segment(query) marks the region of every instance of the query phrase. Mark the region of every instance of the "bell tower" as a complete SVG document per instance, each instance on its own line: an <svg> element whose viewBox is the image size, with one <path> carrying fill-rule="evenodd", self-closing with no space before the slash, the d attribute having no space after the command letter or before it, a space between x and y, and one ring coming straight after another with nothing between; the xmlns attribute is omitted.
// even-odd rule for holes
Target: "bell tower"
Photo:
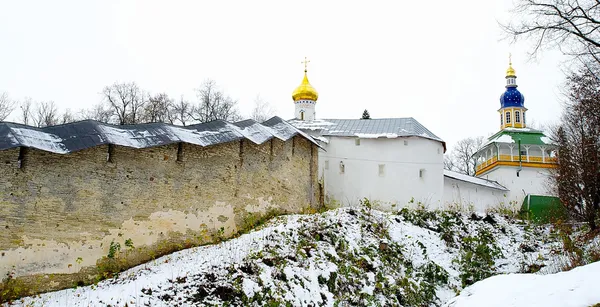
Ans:
<svg viewBox="0 0 600 307"><path fill-rule="evenodd" d="M301 62L304 64L304 77L300 85L296 88L292 94L293 99L295 104L295 119L298 120L310 121L315 120L316 116L315 108L318 97L318 93L317 92L308 81L307 72L307 66L310 61L305 58L305 60Z"/></svg>

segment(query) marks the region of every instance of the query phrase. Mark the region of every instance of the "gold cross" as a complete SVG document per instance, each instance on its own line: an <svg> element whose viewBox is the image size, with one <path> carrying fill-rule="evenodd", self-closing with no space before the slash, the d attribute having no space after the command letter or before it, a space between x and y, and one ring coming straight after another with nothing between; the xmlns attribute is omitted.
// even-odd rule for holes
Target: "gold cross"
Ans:
<svg viewBox="0 0 600 307"><path fill-rule="evenodd" d="M303 63L305 67L305 72L307 72L307 64L311 61L306 59L308 58L306 57L305 56L305 60L300 63Z"/></svg>
<svg viewBox="0 0 600 307"><path fill-rule="evenodd" d="M512 55L513 54L509 53L509 65L512 65Z"/></svg>

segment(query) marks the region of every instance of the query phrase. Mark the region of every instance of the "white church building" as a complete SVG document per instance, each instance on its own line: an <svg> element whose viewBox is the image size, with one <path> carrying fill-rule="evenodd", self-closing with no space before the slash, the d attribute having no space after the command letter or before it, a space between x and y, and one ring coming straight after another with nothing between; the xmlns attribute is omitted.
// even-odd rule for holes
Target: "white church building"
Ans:
<svg viewBox="0 0 600 307"><path fill-rule="evenodd" d="M545 185L549 172L556 162L550 140L541 132L526 127L524 97L517 89L515 71L509 63L506 90L500 98L500 131L488 139L487 143L476 153L477 165L477 178L446 170L443 163L446 143L413 118L353 119L316 119L317 92L308 81L306 68L302 82L291 94L295 104L295 118L289 122L320 141L323 149L319 151L319 176L324 186L326 203L348 206L357 204L364 198L378 202L383 208L392 209L409 205L422 204L431 209L455 206L483 211L487 208L501 205L519 205L527 195L548 195Z"/></svg>

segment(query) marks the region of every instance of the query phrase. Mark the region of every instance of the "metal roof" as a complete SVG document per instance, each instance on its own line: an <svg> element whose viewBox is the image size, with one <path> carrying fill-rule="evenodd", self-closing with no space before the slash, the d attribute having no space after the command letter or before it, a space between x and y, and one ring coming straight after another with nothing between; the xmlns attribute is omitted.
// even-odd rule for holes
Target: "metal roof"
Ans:
<svg viewBox="0 0 600 307"><path fill-rule="evenodd" d="M366 138L389 138L413 136L426 138L442 142L445 148L445 142L426 128L411 116L406 118L361 119L326 119L311 121L290 120L290 123L299 129L310 130L320 130L320 135L327 136L340 136Z"/></svg>
<svg viewBox="0 0 600 307"><path fill-rule="evenodd" d="M277 116L262 123L250 120L233 123L220 120L189 126L178 126L162 123L154 123L116 126L91 120L81 121L62 125L39 128L8 122L0 122L0 150L4 150L17 147L29 147L54 153L65 154L105 144L111 144L135 148L146 148L182 142L203 146L207 146L230 142L241 139L247 139L256 144L261 144L275 137L283 141L287 141L296 135L300 135L320 147L314 139Z"/></svg>
<svg viewBox="0 0 600 307"><path fill-rule="evenodd" d="M522 145L528 145L551 146L555 144L550 138L546 136L544 132L539 130L528 128L513 128L509 127L504 129L489 137L487 142L482 145L478 151L482 151L489 145L493 143L517 143L520 139Z"/></svg>
<svg viewBox="0 0 600 307"><path fill-rule="evenodd" d="M447 170L443 171L444 176L457 180L466 182L491 188L506 191L508 191L508 189L495 181L488 180L483 178L475 177L456 172Z"/></svg>

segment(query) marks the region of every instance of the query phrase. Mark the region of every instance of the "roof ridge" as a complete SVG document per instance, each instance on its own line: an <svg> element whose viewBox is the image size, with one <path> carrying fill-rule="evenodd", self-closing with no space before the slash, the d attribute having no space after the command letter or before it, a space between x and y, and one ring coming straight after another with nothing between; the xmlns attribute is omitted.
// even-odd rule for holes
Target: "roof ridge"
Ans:
<svg viewBox="0 0 600 307"><path fill-rule="evenodd" d="M203 146L215 145L245 138L256 144L261 144L275 137L287 141L295 136L300 135L319 147L318 142L311 137L285 121L275 116L262 123L255 122L243 128L224 120L217 120L190 126L181 126L165 123L147 123L135 125L112 125L88 119L71 123L45 127L40 128L21 124L7 124L0 121L0 127L5 126L7 131L0 137L0 150L8 149L16 147L30 147L45 151L63 154L106 144L137 148L146 148L177 143L188 143ZM255 124L257 124L263 129L245 129ZM63 129L66 125L71 128ZM203 132L214 132L208 134Z"/></svg>

